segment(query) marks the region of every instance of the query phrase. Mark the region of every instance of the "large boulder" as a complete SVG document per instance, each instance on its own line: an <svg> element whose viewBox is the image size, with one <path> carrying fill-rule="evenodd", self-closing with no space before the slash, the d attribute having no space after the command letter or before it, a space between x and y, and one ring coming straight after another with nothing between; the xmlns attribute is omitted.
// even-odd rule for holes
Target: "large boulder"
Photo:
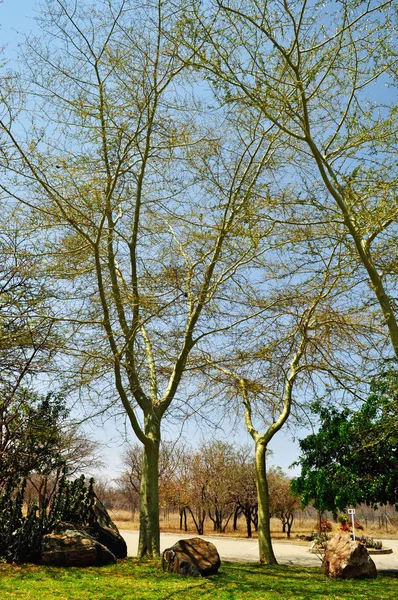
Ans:
<svg viewBox="0 0 398 600"><path fill-rule="evenodd" d="M377 578L377 572L375 564L369 555L365 546L357 541L353 541L349 535L345 534L338 534L333 536L326 546L323 562L323 572L330 577L337 578Z"/></svg>
<svg viewBox="0 0 398 600"><path fill-rule="evenodd" d="M218 570L221 564L220 557L215 546L211 543L196 537L197 538L183 539L171 547L165 550L162 555L162 566L163 570L179 574L185 576L207 576L214 575Z"/></svg>
<svg viewBox="0 0 398 600"><path fill-rule="evenodd" d="M106 509L99 499L96 496L92 507L93 515L93 524L91 530L92 535L102 544L108 548L116 558L125 558L127 555L127 546L125 541L118 531L118 529L111 519Z"/></svg>
<svg viewBox="0 0 398 600"><path fill-rule="evenodd" d="M42 564L54 566L73 566L77 567L94 566L101 566L116 563L116 558L112 552L82 529L78 529L72 524L59 522L53 532L44 536L42 542L41 560Z"/></svg>

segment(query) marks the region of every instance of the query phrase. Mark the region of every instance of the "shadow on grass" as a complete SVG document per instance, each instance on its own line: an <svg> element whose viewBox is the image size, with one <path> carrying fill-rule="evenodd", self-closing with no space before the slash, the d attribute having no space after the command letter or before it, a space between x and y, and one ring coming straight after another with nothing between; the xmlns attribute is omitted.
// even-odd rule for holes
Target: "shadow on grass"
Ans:
<svg viewBox="0 0 398 600"><path fill-rule="evenodd" d="M398 578L398 569L386 569L384 570L378 571L378 575L384 577L382 576L386 576L392 578ZM397 592L397 596L398 598L398 594Z"/></svg>
<svg viewBox="0 0 398 600"><path fill-rule="evenodd" d="M297 598L323 600L334 597L339 599L370 598L386 599L398 598L398 592L396 588L397 573L395 569L391 574L386 572L380 573L377 579L363 579L337 580L328 578L318 569L311 567L292 567L284 565L269 566L252 563L245 565L233 563L223 563L225 570L220 569L218 585L227 591L240 590L236 598L259 597L269 592L273 598Z"/></svg>
<svg viewBox="0 0 398 600"><path fill-rule="evenodd" d="M323 600L331 598L335 600L390 600L398 598L397 587L398 571L382 572L376 580L333 580L323 575L320 569L309 567L301 567L281 565L271 566L249 563L223 562L218 574L205 578L184 577L162 571L161 566L154 562L139 562L135 560L127 559L111 566L78 568L74 567L48 567L32 565L0 565L0 576L8 574L30 586L29 580L35 579L41 585L51 587L51 581L61 589L70 590L76 583L76 590L81 589L84 595L88 589L93 590L104 584L103 592L94 598L131 598L123 593L135 593L130 597L138 600L246 600L262 599L267 600Z"/></svg>
<svg viewBox="0 0 398 600"><path fill-rule="evenodd" d="M184 595L195 590L199 588L203 588L208 586L208 579L192 585L184 587L183 591ZM181 598L182 590L176 590L165 596L162 596L160 600L171 600L174 598ZM192 580L194 577L187 577L187 580ZM214 577L218 577L216 575L211 576L211 580ZM196 579L197 582L197 578Z"/></svg>

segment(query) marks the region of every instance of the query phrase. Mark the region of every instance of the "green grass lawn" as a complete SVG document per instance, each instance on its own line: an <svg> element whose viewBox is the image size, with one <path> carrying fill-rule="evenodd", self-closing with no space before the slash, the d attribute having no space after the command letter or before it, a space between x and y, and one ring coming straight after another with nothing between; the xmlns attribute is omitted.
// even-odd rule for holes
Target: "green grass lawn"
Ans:
<svg viewBox="0 0 398 600"><path fill-rule="evenodd" d="M113 566L97 568L60 568L29 565L16 566L0 564L0 600L46 600L50 599L69 600L119 600L123 599L144 600L273 600L277 599L290 600L319 600L323 599L342 600L356 599L377 600L396 600L398 596L398 577L381 573L376 580L331 580L322 574L320 569L279 566L269 567L252 564L224 563L217 575L207 579L197 578L184 578L163 572L156 563L141 563L134 559L126 559Z"/></svg>

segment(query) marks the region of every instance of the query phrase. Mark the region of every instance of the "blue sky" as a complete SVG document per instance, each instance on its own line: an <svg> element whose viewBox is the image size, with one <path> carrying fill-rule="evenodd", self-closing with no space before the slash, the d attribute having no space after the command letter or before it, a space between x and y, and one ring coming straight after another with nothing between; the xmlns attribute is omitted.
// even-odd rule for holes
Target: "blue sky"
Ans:
<svg viewBox="0 0 398 600"><path fill-rule="evenodd" d="M1 24L0 35L1 45L7 45L6 54L15 56L15 52L17 48L18 40L18 32L23 33L29 32L35 25L33 18L37 4L34 0L2 0L0 7L0 26Z"/></svg>
<svg viewBox="0 0 398 600"><path fill-rule="evenodd" d="M34 18L38 11L39 3L34 0L4 0L0 5L0 45L5 47L5 56L10 62L10 66L14 66L17 60L18 44L22 40L24 35L35 29L36 24ZM122 451L120 437L110 419L102 429L92 425L87 430L91 437L105 443L104 452L104 461L106 465L103 474L111 479L118 476L121 471L120 455ZM270 463L281 466L283 470L291 475L297 473L297 469L293 471L288 469L289 465L298 457L298 444L292 441L291 435L282 430L274 438L270 445L273 454ZM183 437L192 444L198 443L206 437L212 437L215 433L198 430L192 421L183 432ZM244 444L251 444L252 440L243 427L231 438L230 432L226 429L217 433L217 438ZM308 433L303 431L299 437L303 437ZM135 441L132 433L129 441ZM170 437L170 433L166 437Z"/></svg>

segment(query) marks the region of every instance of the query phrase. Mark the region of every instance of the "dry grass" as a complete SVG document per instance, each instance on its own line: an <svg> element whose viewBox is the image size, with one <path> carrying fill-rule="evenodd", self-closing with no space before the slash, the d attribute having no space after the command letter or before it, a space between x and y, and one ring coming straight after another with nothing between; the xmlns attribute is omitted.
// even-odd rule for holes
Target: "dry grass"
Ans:
<svg viewBox="0 0 398 600"><path fill-rule="evenodd" d="M377 522L369 522L367 528L360 532L376 539L381 538L389 538L394 539L398 537L398 519L391 519L391 524L388 524L387 531L385 526L379 527ZM108 511L119 529L132 530L138 530L139 526L138 513L133 514L129 511L123 510ZM317 529L317 523L315 519L302 518L298 517L293 524L291 536L291 541L296 540L296 535L307 534ZM162 510L160 520L161 532L180 533L179 522L179 517L178 513L170 513ZM215 534L236 537L247 537L244 518L240 518L238 522L238 530L234 532L232 526L232 520L228 525L224 534ZM286 539L286 534L282 532L281 522L275 518L271 518L271 531L273 539L282 541ZM205 523L205 535L214 535L213 524L208 518ZM192 520L189 516L188 518L188 533L196 534L197 533ZM339 524L332 522L333 529L332 533L337 533L339 530ZM257 534L253 531L253 538Z"/></svg>

